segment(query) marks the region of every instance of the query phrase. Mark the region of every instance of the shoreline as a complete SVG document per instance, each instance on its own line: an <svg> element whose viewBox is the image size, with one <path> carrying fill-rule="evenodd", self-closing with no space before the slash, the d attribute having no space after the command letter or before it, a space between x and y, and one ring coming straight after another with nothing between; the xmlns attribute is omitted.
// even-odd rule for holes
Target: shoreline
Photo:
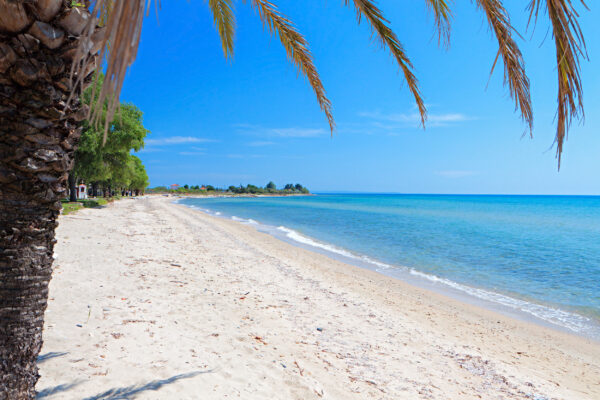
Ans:
<svg viewBox="0 0 600 400"><path fill-rule="evenodd" d="M238 197L245 198L273 197L299 197L310 196L314 196L318 195L314 193L294 193L286 194L282 193L258 194L245 193L241 194L230 193L212 194L205 194L191 193L187 194L183 193L149 193L148 196L159 196L181 198L234 198Z"/></svg>
<svg viewBox="0 0 600 400"><path fill-rule="evenodd" d="M464 303L472 305L516 319L584 338L600 344L600 321L573 311L569 311L550 305L536 302L532 299L525 299L453 281L423 272L409 267L392 265L365 255L355 253L351 249L341 248L329 243L323 242L305 235L285 226L266 225L262 222L230 215L226 215L212 210L178 203L187 198L176 198L173 203L211 216L250 226L258 232L266 233L279 240L297 247L322 254L332 259L357 267L379 273L387 277L400 280L409 285L428 290ZM561 317L574 317L578 321L555 321ZM555 319L543 315L543 311L552 312ZM536 313L540 309L542 314Z"/></svg>
<svg viewBox="0 0 600 400"><path fill-rule="evenodd" d="M82 398L109 394L151 399L172 398L181 399L239 397L250 399L272 398L289 399L412 399L485 398L596 399L600 394L600 347L590 340L500 315L319 254L291 245L235 221L220 219L171 203L172 199L153 196L139 199L126 199L101 209L86 209L60 218L55 269L47 312L38 389L49 399Z"/></svg>

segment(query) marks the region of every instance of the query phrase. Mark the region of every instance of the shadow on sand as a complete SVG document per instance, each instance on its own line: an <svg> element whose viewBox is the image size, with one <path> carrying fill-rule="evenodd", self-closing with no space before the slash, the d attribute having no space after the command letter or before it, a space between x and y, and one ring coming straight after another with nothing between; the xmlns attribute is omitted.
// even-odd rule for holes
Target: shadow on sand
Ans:
<svg viewBox="0 0 600 400"><path fill-rule="evenodd" d="M175 382L179 380L193 377L201 374L213 372L209 370L207 371L199 371L176 375L166 379L152 381L142 385L135 385L119 388L114 388L99 394L83 399L86 400L130 400L134 399L143 392L148 391L155 391L160 389L164 386ZM36 395L36 400L43 399L61 392L65 392L84 382L85 381L77 381L70 384L64 384L42 390Z"/></svg>
<svg viewBox="0 0 600 400"><path fill-rule="evenodd" d="M81 383L83 381L79 381L69 384L63 384L55 386L56 387L47 388L37 393L36 399L42 399L55 394L61 392L67 391ZM38 356L37 360L37 364L40 364L44 362L57 357L61 357L68 354L68 352L49 352Z"/></svg>
<svg viewBox="0 0 600 400"><path fill-rule="evenodd" d="M42 355L38 356L37 360L37 364L40 364L50 359L63 356L68 354L68 352L49 352Z"/></svg>
<svg viewBox="0 0 600 400"><path fill-rule="evenodd" d="M199 371L176 375L166 379L152 381L142 385L135 385L127 387L118 388L114 388L102 393L83 399L86 400L127 400L134 399L143 392L148 391L155 391L160 389L164 386L175 382L179 380L193 377L201 374L213 372L209 370L207 371Z"/></svg>
<svg viewBox="0 0 600 400"><path fill-rule="evenodd" d="M47 388L37 393L36 398L36 400L43 399L61 392L65 392L69 390L83 382L84 381L76 381L76 382L69 384L63 384L52 387L51 388Z"/></svg>

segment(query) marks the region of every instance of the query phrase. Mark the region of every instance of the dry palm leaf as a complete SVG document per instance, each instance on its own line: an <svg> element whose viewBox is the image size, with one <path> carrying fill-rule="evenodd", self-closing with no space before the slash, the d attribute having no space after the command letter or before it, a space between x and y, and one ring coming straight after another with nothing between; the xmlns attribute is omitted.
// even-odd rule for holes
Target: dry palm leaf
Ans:
<svg viewBox="0 0 600 400"><path fill-rule="evenodd" d="M555 139L557 147L558 169L560 168L564 141L573 118L584 118L584 113L580 72L580 57L588 59L584 38L578 22L578 14L573 5L571 0L545 0L547 12L551 23L556 50L558 81L558 95L557 128ZM529 5L530 15L529 19L535 18L537 21L542 0L532 0ZM584 8L588 8L584 1L580 0Z"/></svg>
<svg viewBox="0 0 600 400"><path fill-rule="evenodd" d="M96 26L103 25L106 33L102 39L100 59L106 68L106 76L100 91L97 104L108 103L105 125L105 132L114 114L126 71L135 59L139 42L144 11L149 8L150 0L146 6L144 0L95 0L93 4L92 16L81 40L71 76L77 76L77 85L96 58L88 53ZM556 138L559 169L564 140L573 117L583 117L582 90L579 61L580 56L587 58L584 41L572 0L531 0L529 6L531 11L530 19L537 16L544 2L552 25L556 49L558 77L558 122ZM501 0L473 0L485 12L488 22L498 41L499 51L492 72L499 56L504 61L504 80L524 120L532 130L533 120L528 78L525 73L522 55L513 37L514 30ZM335 126L331 111L331 105L316 69L306 40L289 20L281 14L274 4L266 0L248 0L258 12L264 24L272 34L277 34L290 59L307 78L315 93L321 109L325 113L332 131ZM357 12L359 24L363 17L368 21L379 42L389 49L400 68L417 105L423 126L427 116L426 108L419 89L413 66L406 54L402 45L373 0L352 0ZM232 56L235 31L235 17L233 13L233 0L208 0L226 57ZM448 0L426 0L426 5L433 13L440 43L449 44L451 15ZM102 105L92 110L90 121L97 124L102 118ZM351 0L345 0L346 7Z"/></svg>
<svg viewBox="0 0 600 400"><path fill-rule="evenodd" d="M444 47L448 48L450 43L451 23L452 15L447 0L426 0L426 4L429 10L433 12L435 23L438 33L438 44L443 44Z"/></svg>
<svg viewBox="0 0 600 400"><path fill-rule="evenodd" d="M213 14L214 22L222 42L223 51L226 57L230 57L233 56L234 50L234 46L235 28L236 26L232 0L208 0L208 4Z"/></svg>
<svg viewBox="0 0 600 400"><path fill-rule="evenodd" d="M409 88L415 100L420 116L423 127L427 116L426 108L419 89L417 79L413 72L414 67L405 53L404 48L395 34L389 26L389 21L384 18L380 9L370 0L352 0L356 9L358 22L360 23L363 16L368 21L374 34L382 45L388 48L402 71ZM349 0L345 0L345 4L349 6Z"/></svg>
<svg viewBox="0 0 600 400"><path fill-rule="evenodd" d="M118 104L118 96L121 91L124 78L127 70L136 58L144 14L145 0L129 0L125 1L105 0L96 0L92 12L92 17L84 31L72 71L80 80L86 74L82 73L88 68L88 64L95 59L88 54L92 36L95 31L96 26L100 24L104 25L105 33L102 39L100 57L101 62L106 59L105 79L98 95L97 106L90 110L90 123L98 125L102 117L103 105L106 100L108 105L104 122L104 142L108 132L108 128ZM96 97L94 92L92 98Z"/></svg>
<svg viewBox="0 0 600 400"><path fill-rule="evenodd" d="M530 94L530 87L529 80L526 74L522 54L512 35L514 31L507 12L503 6L501 0L476 0L477 5L485 12L490 27L497 39L499 48L497 55L492 67L491 75L500 55L504 64L504 83L508 83L510 94L515 102L515 108L520 110L522 118L528 125L531 135L533 127L533 115Z"/></svg>
<svg viewBox="0 0 600 400"><path fill-rule="evenodd" d="M331 132L335 130L335 124L331 110L331 102L327 97L322 83L313 61L306 39L299 33L291 22L281 14L273 4L265 0L250 0L253 7L258 10L259 15L264 24L269 30L271 34L277 33L280 41L284 47L289 58L306 77L313 89L320 107L327 117Z"/></svg>

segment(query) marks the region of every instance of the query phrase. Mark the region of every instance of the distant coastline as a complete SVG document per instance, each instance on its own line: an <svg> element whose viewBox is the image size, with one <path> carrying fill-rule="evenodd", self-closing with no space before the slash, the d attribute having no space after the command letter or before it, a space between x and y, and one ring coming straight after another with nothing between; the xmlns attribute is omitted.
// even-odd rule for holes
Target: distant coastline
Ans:
<svg viewBox="0 0 600 400"><path fill-rule="evenodd" d="M173 184L168 187L164 186L160 186L148 189L146 193L153 194L169 194L192 195L199 195L201 196L223 194L221 195L252 195L250 197L257 195L277 196L298 195L308 195L311 193L308 188L299 183L294 184L292 183L285 184L282 188L278 188L273 181L269 181L263 188L252 184L235 186L231 185L226 188L222 188L211 185L186 185Z"/></svg>
<svg viewBox="0 0 600 400"><path fill-rule="evenodd" d="M316 196L319 194L309 193L283 193L261 194L246 194L224 193L220 194L212 193L203 194L193 193L185 194L187 193L170 193L166 192L164 193L152 193L148 195L153 196L166 196L186 198L258 198L281 197L299 197Z"/></svg>

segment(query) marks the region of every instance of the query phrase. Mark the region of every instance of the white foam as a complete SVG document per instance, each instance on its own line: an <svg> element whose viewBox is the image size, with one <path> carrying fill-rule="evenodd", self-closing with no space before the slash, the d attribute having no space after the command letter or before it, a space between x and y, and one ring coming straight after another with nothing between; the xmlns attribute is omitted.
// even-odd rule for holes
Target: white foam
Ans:
<svg viewBox="0 0 600 400"><path fill-rule="evenodd" d="M349 258L360 259L360 257L355 255L348 251L344 249L339 248L329 244L320 242L308 237L303 235L296 231L288 228L284 226L279 226L277 229L280 231L284 232L286 237L297 242L314 247L320 248L327 251L342 255Z"/></svg>
<svg viewBox="0 0 600 400"><path fill-rule="evenodd" d="M527 313L544 321L561 326L578 333L584 333L589 330L592 322L590 318L555 308L532 303L497 293L465 285L429 274L410 268L395 266L375 260L367 256L355 254L345 249L338 247L312 239L284 226L278 226L278 230L285 233L286 237L297 242L310 246L318 248L349 258L357 260L376 266L376 270L402 270L407 271L412 275L417 276L435 284L441 284L475 297L494 303Z"/></svg>
<svg viewBox="0 0 600 400"><path fill-rule="evenodd" d="M545 306L493 292L461 284L453 281L428 274L413 269L409 269L411 274L428 280L435 283L440 283L479 298L527 313L543 320L569 329L575 332L584 333L589 329L592 322L590 318L578 314L572 313L552 307Z"/></svg>
<svg viewBox="0 0 600 400"><path fill-rule="evenodd" d="M367 256L355 254L345 249L337 247L327 243L324 243L303 235L295 230L280 225L277 229L285 233L286 237L300 243L315 247L347 257L371 264L383 269L388 269L395 268L394 266L375 260Z"/></svg>
<svg viewBox="0 0 600 400"><path fill-rule="evenodd" d="M365 256L361 256L360 258L365 262L375 265L383 269L391 269L398 268L389 264L378 261L370 258L371 257Z"/></svg>
<svg viewBox="0 0 600 400"><path fill-rule="evenodd" d="M260 224L256 221L252 219L248 219L240 218L236 216L231 216L231 218L232 220L246 224L247 224L259 225ZM214 214L217 215L219 214Z"/></svg>

